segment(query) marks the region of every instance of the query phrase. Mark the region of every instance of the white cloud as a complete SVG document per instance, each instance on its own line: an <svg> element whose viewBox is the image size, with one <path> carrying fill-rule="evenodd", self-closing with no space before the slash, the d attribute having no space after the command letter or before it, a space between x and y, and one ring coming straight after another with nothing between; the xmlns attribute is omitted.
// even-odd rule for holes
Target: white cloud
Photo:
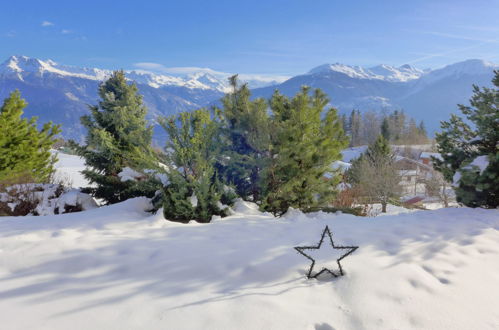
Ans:
<svg viewBox="0 0 499 330"><path fill-rule="evenodd" d="M133 63L136 68L144 71L177 76L186 76L197 73L206 73L214 76L220 79L226 79L234 73L230 73L217 71L208 68L194 67L167 67L160 63L148 62ZM259 74L245 74L243 73L238 76L243 81L250 82L250 85L257 87L266 83L280 83L290 78L290 76L281 75Z"/></svg>
<svg viewBox="0 0 499 330"><path fill-rule="evenodd" d="M55 26L53 25L55 24L49 21L43 21L41 24L42 28L43 27Z"/></svg>
<svg viewBox="0 0 499 330"><path fill-rule="evenodd" d="M162 64L150 62L141 62L133 64L136 68L160 73L176 74L181 75L185 75L194 73L199 72L203 72L213 74L226 74L222 72L218 72L208 68L192 67L167 67Z"/></svg>
<svg viewBox="0 0 499 330"><path fill-rule="evenodd" d="M234 73L221 72L213 70L209 68L195 67L167 67L162 64L158 63L150 62L139 62L133 64L136 68L144 70L174 74L188 74L200 72L211 73L209 74L230 75ZM279 75L257 74L241 74L239 75L249 79L274 79L276 78L281 80L284 79L289 78L289 76Z"/></svg>
<svg viewBox="0 0 499 330"><path fill-rule="evenodd" d="M62 32L60 33L65 34L70 34L74 32L72 31L67 29L64 29L60 31Z"/></svg>

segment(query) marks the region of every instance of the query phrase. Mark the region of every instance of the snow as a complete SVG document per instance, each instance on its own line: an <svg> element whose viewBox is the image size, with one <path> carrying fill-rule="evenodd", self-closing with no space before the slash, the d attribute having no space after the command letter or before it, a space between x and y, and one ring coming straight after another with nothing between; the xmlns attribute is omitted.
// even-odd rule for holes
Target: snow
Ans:
<svg viewBox="0 0 499 330"><path fill-rule="evenodd" d="M72 186L76 188L92 186L89 183L80 172L85 169L85 160L79 156L66 154L58 151L52 150L52 153L56 155L58 159L57 163L55 164L56 174L56 181L62 181L68 185Z"/></svg>
<svg viewBox="0 0 499 330"><path fill-rule="evenodd" d="M412 67L407 64L397 68L392 66L383 64L369 68L365 68L358 66L353 66L337 63L333 64L324 64L310 70L307 74L312 74L334 72L342 73L352 78L360 79L381 80L393 82L405 82L418 79L423 76L426 72L422 70Z"/></svg>
<svg viewBox="0 0 499 330"><path fill-rule="evenodd" d="M480 174L488 167L489 163L488 155L477 156L467 167L469 168L473 168L475 165L480 170Z"/></svg>
<svg viewBox="0 0 499 330"><path fill-rule="evenodd" d="M461 174L459 170L458 171L457 170L453 176L452 183L452 185L457 187L458 185L459 187L459 183L462 175Z"/></svg>
<svg viewBox="0 0 499 330"><path fill-rule="evenodd" d="M480 173L481 174L488 167L489 163L488 155L481 155L483 156L478 156L469 164L456 171L453 177L453 185L457 187L462 176L461 170L469 170L478 169Z"/></svg>
<svg viewBox="0 0 499 330"><path fill-rule="evenodd" d="M215 90L224 93L230 90L228 79L233 73L218 72L207 68L193 68L189 67L181 68L166 68L155 63L137 63L134 65L147 70L125 70L127 78L141 84L145 84L155 88L159 88L167 86L180 87L184 87L192 89ZM28 74L35 74L42 76L45 74L54 74L60 76L81 78L99 81L105 80L111 75L112 71L103 69L93 68L82 68L59 64L51 60L42 60L25 56L12 56L4 62L0 64L0 76L13 75L19 79L24 80L23 75ZM268 86L278 84L290 78L290 76L281 75L243 74L239 78L244 82L248 82L250 87L254 88ZM70 93L66 93L67 97L74 100L75 96ZM159 69L164 73L153 72L153 71Z"/></svg>
<svg viewBox="0 0 499 330"><path fill-rule="evenodd" d="M118 176L122 182L131 181L135 181L139 179L144 177L144 174L138 172L128 167L124 167L120 173L118 173Z"/></svg>
<svg viewBox="0 0 499 330"><path fill-rule="evenodd" d="M341 152L343 157L342 160L343 162L350 163L355 159L357 159L363 153L367 150L367 146L357 146L359 147L354 147L348 148L344 150Z"/></svg>
<svg viewBox="0 0 499 330"><path fill-rule="evenodd" d="M499 325L497 302L499 291L499 210L452 208L430 211L411 211L402 215L396 210L382 217L364 218L343 214L305 214L293 209L280 219L258 212L255 204L239 201L234 208L234 215L208 224L190 223L186 225L163 220L160 210L155 216L145 212L150 204L146 198L135 198L122 203L78 213L44 217L0 218L0 316L4 329L312 329L497 329ZM331 229L335 245L360 245L358 250L341 261L345 276L337 279L307 280L305 276L310 265L307 259L297 253L292 247L317 244L326 224Z"/></svg>
<svg viewBox="0 0 499 330"><path fill-rule="evenodd" d="M464 61L448 65L442 68L431 71L431 74L426 74L421 80L421 84L430 84L434 82L445 78L454 76L455 77L472 74L479 74L488 75L495 70L499 69L499 65L493 63L478 59L470 59Z"/></svg>
<svg viewBox="0 0 499 330"><path fill-rule="evenodd" d="M332 168L336 170L338 169L343 173L349 169L352 165L349 163L342 161L335 161L331 166Z"/></svg>
<svg viewBox="0 0 499 330"><path fill-rule="evenodd" d="M422 158L426 158L431 160L431 157L435 157L436 159L443 160L443 159L440 153L432 152L422 152L420 156L420 160Z"/></svg>
<svg viewBox="0 0 499 330"><path fill-rule="evenodd" d="M196 208L198 205L198 199L194 192L189 198L189 201L193 208Z"/></svg>

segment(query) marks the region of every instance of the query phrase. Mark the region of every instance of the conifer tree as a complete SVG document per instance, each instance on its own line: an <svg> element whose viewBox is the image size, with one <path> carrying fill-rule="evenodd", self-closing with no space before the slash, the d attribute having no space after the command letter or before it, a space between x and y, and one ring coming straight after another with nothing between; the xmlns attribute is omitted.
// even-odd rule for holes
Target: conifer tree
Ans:
<svg viewBox="0 0 499 330"><path fill-rule="evenodd" d="M428 136L425 124L424 123L422 119L418 127L419 134L423 141L426 142L428 141Z"/></svg>
<svg viewBox="0 0 499 330"><path fill-rule="evenodd" d="M221 128L220 142L222 146L223 158L215 165L224 182L235 186L237 194L244 199L255 201L260 200L260 188L261 172L265 166L269 145L270 118L267 112L267 102L263 99L250 100L250 91L247 85L238 86L237 74L229 79L233 90L222 98L222 109L215 109L221 120Z"/></svg>
<svg viewBox="0 0 499 330"><path fill-rule="evenodd" d="M362 118L359 110L352 110L349 120L349 125L351 132L351 136L350 145L351 147L361 145L361 140Z"/></svg>
<svg viewBox="0 0 499 330"><path fill-rule="evenodd" d="M348 141L342 129L342 124L334 108L327 110L323 118L324 110L329 101L323 92L317 89L313 95L309 95L310 88L305 87L291 100L276 91L270 101L270 105L273 116L272 120L273 126L271 155L264 176L264 198L261 208L279 215L283 213L291 206L305 211L324 207L330 204L335 194L335 188L339 181L339 177L331 167L334 161L341 159L341 150L347 146Z"/></svg>
<svg viewBox="0 0 499 330"><path fill-rule="evenodd" d="M221 204L230 203L235 196L219 181L214 166L219 155L218 124L212 119L208 110L200 109L193 112L186 112L166 118L162 118L158 121L168 134L169 138L166 148L169 167L168 172L169 183L164 186L160 201L162 205L165 218L174 221L187 222L192 219L202 222L209 222L213 215L226 216L228 209Z"/></svg>
<svg viewBox="0 0 499 330"><path fill-rule="evenodd" d="M391 137L390 133L390 129L388 119L385 117L382 122L381 129L381 133L385 140L390 141L390 137Z"/></svg>
<svg viewBox="0 0 499 330"><path fill-rule="evenodd" d="M0 182L7 179L11 182L14 182L21 177L36 182L47 182L50 178L54 171L53 165L57 159L50 153L50 149L56 140L55 137L60 131L59 126L48 123L44 124L41 130L38 130L35 117L28 119L21 118L23 110L28 104L22 99L19 91L14 91L5 99L3 104L0 109Z"/></svg>
<svg viewBox="0 0 499 330"><path fill-rule="evenodd" d="M499 71L495 71L493 82L495 88L481 88L473 85L473 95L470 101L470 106L459 105L460 110L469 122L465 122L461 117L453 114L449 120L441 123L442 131L435 136L442 159L433 159L435 166L444 176L449 181L454 181L457 201L467 206L472 207L497 208L499 203Z"/></svg>
<svg viewBox="0 0 499 330"><path fill-rule="evenodd" d="M81 120L83 125L87 130L86 144L82 146L72 142L72 147L76 150L77 154L85 158L85 163L89 168L82 172L87 179L97 187L86 189L97 198L101 198L109 204L119 202L132 197L143 196L152 197L156 191L158 182L149 178L123 181L118 175L127 167L136 171L140 171L144 169L154 169L157 165L154 152L151 147L152 133L152 126L147 126L146 117L147 110L142 101L142 97L138 92L136 85L127 83L124 71L114 71L110 78L100 85L98 93L101 99L97 106L90 106L91 115L83 116Z"/></svg>

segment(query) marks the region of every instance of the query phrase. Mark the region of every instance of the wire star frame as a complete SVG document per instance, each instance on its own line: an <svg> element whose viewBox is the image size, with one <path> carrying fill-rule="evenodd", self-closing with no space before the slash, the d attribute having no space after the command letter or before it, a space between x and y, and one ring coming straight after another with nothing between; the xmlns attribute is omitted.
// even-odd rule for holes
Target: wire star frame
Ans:
<svg viewBox="0 0 499 330"><path fill-rule="evenodd" d="M331 233L327 225L323 232L320 240L318 246L309 246L295 247L293 248L308 259L312 261L312 263L307 274L307 279L316 278L326 272L330 274L335 277L343 276L344 274L340 261L347 256L354 252L359 246L335 246L332 237ZM340 274L336 274L328 268L324 268L314 275L312 275L313 269L315 265L315 259L309 255L302 251L304 250L311 249L320 249L326 235L328 235L331 245L333 249L337 249L348 250L346 253L336 260L338 265Z"/></svg>

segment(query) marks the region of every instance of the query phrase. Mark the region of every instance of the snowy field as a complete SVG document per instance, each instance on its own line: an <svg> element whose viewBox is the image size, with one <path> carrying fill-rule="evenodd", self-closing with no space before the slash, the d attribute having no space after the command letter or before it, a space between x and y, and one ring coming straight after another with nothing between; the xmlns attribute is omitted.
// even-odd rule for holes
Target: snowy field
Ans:
<svg viewBox="0 0 499 330"><path fill-rule="evenodd" d="M137 198L115 205L78 213L44 217L0 218L0 317L2 329L273 329L499 329L499 210L455 208L387 215L382 217L364 218L349 215L319 214L305 215L295 211L280 219L258 212L252 204L238 203L235 215L206 224L191 223L184 225L163 220L162 216L146 213L147 199ZM331 228L336 245L360 245L356 252L342 261L345 277L320 281L305 279L310 262L294 250L293 246L316 245L326 224Z"/></svg>
<svg viewBox="0 0 499 330"><path fill-rule="evenodd" d="M57 156L58 160L55 166L56 170L55 179L68 184L75 188L85 187L90 186L88 182L83 176L80 172L85 169L85 163L84 159L74 155L71 155L55 151L51 151Z"/></svg>

